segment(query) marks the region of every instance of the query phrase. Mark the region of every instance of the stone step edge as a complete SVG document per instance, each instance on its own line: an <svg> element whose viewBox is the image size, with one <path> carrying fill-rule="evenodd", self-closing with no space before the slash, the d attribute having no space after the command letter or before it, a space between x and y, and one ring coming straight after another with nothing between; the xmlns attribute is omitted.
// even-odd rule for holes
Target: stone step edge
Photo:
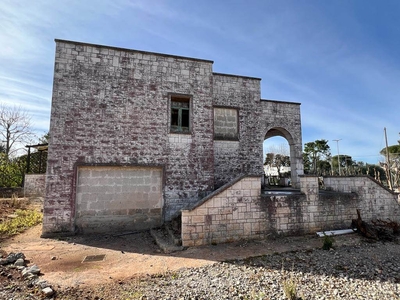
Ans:
<svg viewBox="0 0 400 300"><path fill-rule="evenodd" d="M164 224L170 238L176 246L180 246L182 245L182 241L181 237L176 236L173 229L172 228L170 223Z"/></svg>
<svg viewBox="0 0 400 300"><path fill-rule="evenodd" d="M168 237L170 235L166 234L165 235L166 231L164 228L155 228L150 230L151 235L154 239L156 243L163 252L167 254L170 253L184 250L184 247L175 245Z"/></svg>

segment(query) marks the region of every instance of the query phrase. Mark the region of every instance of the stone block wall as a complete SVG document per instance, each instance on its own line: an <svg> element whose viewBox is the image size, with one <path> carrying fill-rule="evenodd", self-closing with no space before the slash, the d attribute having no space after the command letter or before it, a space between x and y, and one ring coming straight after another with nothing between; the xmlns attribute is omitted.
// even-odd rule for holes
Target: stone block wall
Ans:
<svg viewBox="0 0 400 300"><path fill-rule="evenodd" d="M198 205L194 210L182 210L182 242L183 246L195 246L216 243L220 243L244 239L248 239L261 238L265 236L266 220L266 213L260 210L260 198L261 182L259 177L245 177L237 180L228 185L221 188L206 198L202 204Z"/></svg>
<svg viewBox="0 0 400 300"><path fill-rule="evenodd" d="M224 140L238 140L239 138L238 131L239 127L238 118L238 110L230 108L224 108L214 107L214 138Z"/></svg>
<svg viewBox="0 0 400 300"><path fill-rule="evenodd" d="M369 176L359 176L355 177L325 177L324 180L325 187L330 188L335 191L341 191L347 193L351 192L357 195L362 200L362 206L356 207L360 209L362 218L367 220L374 219L380 219L384 220L388 218L392 220L398 221L400 217L400 209L399 204L400 198L400 194L394 193L380 184Z"/></svg>
<svg viewBox="0 0 400 300"><path fill-rule="evenodd" d="M369 177L346 177L324 178L325 187L330 187L330 191L319 191L318 177L312 176L300 176L301 195L277 196L271 196L263 195L261 199L264 207L266 207L269 213L269 230L273 233L283 234L310 233L314 233L318 231L350 228L352 219L357 218L356 210L359 209L364 220L368 221L378 218L385 219L389 218L396 221L400 220L400 207L397 200L397 196L386 189Z"/></svg>
<svg viewBox="0 0 400 300"><path fill-rule="evenodd" d="M297 234L314 233L317 231L349 228L351 224L351 220L356 217L356 207L363 207L363 199L353 193L346 193L338 192L324 193L319 191L318 177L312 176L300 176L301 193L284 196L272 196L263 195L262 200L270 215L270 228L271 233L282 234Z"/></svg>
<svg viewBox="0 0 400 300"><path fill-rule="evenodd" d="M24 191L25 197L44 197L45 195L45 184L46 174L25 174L24 183Z"/></svg>
<svg viewBox="0 0 400 300"><path fill-rule="evenodd" d="M258 177L244 177L237 181L233 181L231 185L227 185L205 199L203 203L192 210L182 211L182 240L184 245L190 246L232 241L242 239L257 239L276 234L281 235L307 234L319 231L350 228L352 219L357 218L356 209L360 209L363 219L367 221L377 218L388 219L399 222L400 218L400 206L398 202L398 195L392 193L380 185L369 177L339 177L324 181L326 186L332 184L337 187L340 191L319 192L318 177L310 176L300 176L301 193L286 195L260 195L260 181Z"/></svg>
<svg viewBox="0 0 400 300"><path fill-rule="evenodd" d="M88 166L78 166L75 222L76 228L80 233L93 233L131 231L148 229L159 226L163 223L162 168L144 167Z"/></svg>

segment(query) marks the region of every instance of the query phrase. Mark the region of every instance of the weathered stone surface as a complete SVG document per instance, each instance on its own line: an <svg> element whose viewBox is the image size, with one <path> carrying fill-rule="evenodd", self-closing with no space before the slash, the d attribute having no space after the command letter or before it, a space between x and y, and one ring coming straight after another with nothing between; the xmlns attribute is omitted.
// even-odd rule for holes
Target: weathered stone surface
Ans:
<svg viewBox="0 0 400 300"><path fill-rule="evenodd" d="M40 269L37 265L33 265L30 267L26 267L26 268L22 270L22 276L25 278L30 278L32 274L33 275L37 275L40 274Z"/></svg>

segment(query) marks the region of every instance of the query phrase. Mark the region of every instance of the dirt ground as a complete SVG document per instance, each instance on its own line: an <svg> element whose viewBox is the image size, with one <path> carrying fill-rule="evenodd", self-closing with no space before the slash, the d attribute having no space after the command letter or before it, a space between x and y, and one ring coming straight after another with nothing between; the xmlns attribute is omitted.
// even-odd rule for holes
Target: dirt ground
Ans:
<svg viewBox="0 0 400 300"><path fill-rule="evenodd" d="M87 286L103 283L128 280L130 278L146 275L158 274L183 268L198 267L220 261L239 259L281 252L322 247L322 239L315 236L291 237L268 240L232 243L189 248L182 251L169 254L162 253L148 232L124 235L103 235L77 236L61 239L40 239L41 227L40 225L26 231L22 234L13 237L2 242L1 249L7 252L23 252L31 264L35 264L39 266L44 279L56 286L62 287ZM335 246L357 244L360 240L359 235L353 234L335 237ZM86 256L104 255L104 260L84 262Z"/></svg>

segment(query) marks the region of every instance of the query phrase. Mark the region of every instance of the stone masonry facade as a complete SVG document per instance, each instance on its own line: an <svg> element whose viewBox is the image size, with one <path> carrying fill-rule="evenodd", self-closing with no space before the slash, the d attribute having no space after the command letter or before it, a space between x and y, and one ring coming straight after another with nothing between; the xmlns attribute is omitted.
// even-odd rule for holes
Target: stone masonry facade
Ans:
<svg viewBox="0 0 400 300"><path fill-rule="evenodd" d="M50 127L50 138L46 179L46 192L44 208L43 235L48 235L88 230L109 222L117 224L117 218L126 219L127 212L140 205L135 193L135 183L126 180L127 188L132 192L131 196L121 198L119 205L125 209L110 215L100 204L105 198L96 195L96 187L88 188L83 197L78 190L82 168L96 168L105 172L102 176L107 177L107 168L155 168L162 171L161 192L162 199L156 204L148 202L146 207L141 207L141 217L133 215L124 222L121 230L135 229L139 221L160 218L162 222L167 221L179 214L182 209L190 209L219 187L230 182L240 175L262 176L263 157L262 144L265 138L277 135L284 136L290 144L292 169L292 184L299 187L299 175L303 174L302 161L300 107L299 103L261 100L260 78L213 73L213 61L62 40L56 40L56 49ZM85 202L86 207L97 207L91 212L93 223L82 223L80 208L78 201ZM108 201L114 201L113 195Z"/></svg>

